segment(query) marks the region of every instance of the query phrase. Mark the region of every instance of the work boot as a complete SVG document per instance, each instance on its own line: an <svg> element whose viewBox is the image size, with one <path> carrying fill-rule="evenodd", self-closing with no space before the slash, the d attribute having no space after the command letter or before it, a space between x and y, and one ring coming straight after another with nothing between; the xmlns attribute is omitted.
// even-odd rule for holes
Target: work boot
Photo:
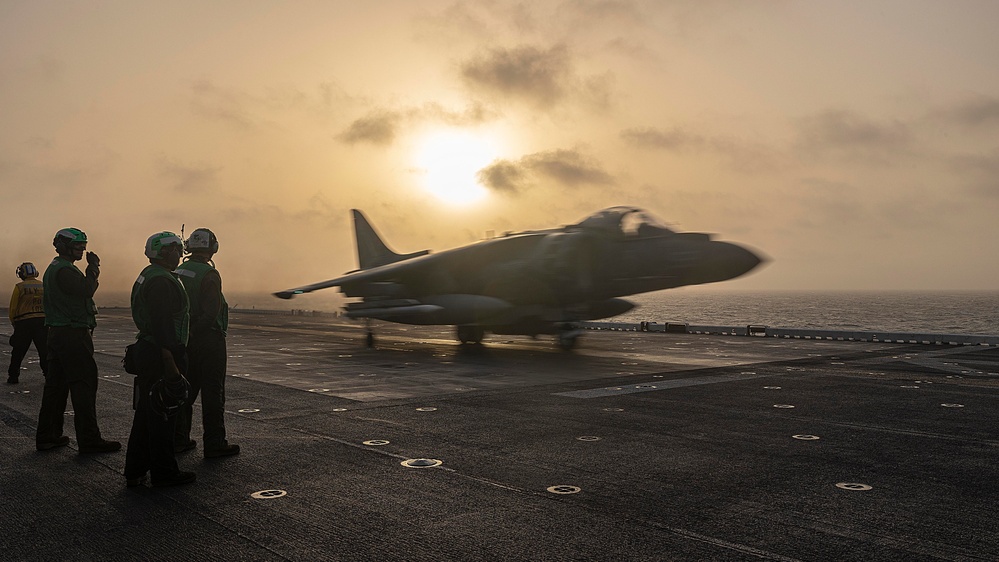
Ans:
<svg viewBox="0 0 999 562"><path fill-rule="evenodd" d="M117 441L102 440L101 441L87 445L80 445L79 450L79 454L93 454L117 452L121 449L121 443Z"/></svg>
<svg viewBox="0 0 999 562"><path fill-rule="evenodd" d="M180 471L174 475L163 479L158 480L154 479L152 482L152 486L157 487L162 487L193 483L196 479L196 473Z"/></svg>
<svg viewBox="0 0 999 562"><path fill-rule="evenodd" d="M174 449L174 453L179 453L187 451L194 449L197 445L197 441L193 439L188 439L187 443L177 444L175 442Z"/></svg>
<svg viewBox="0 0 999 562"><path fill-rule="evenodd" d="M68 445L70 440L68 436L63 435L51 441L40 441L36 442L36 450L41 451L49 450L51 449Z"/></svg>
<svg viewBox="0 0 999 562"><path fill-rule="evenodd" d="M204 458L216 458L230 456L239 454L241 448L237 445L228 443L219 448L213 449L206 449L204 453Z"/></svg>

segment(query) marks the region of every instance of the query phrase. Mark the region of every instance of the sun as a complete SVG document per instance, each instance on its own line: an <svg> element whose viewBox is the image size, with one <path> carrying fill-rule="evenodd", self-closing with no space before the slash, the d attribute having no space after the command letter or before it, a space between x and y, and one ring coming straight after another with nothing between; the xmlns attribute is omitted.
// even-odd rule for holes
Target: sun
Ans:
<svg viewBox="0 0 999 562"><path fill-rule="evenodd" d="M497 149L494 142L486 135L459 129L439 129L426 134L417 141L414 159L417 172L421 175L422 187L443 202L458 205L466 205L482 200L488 195L488 191L477 181L477 173L497 158Z"/></svg>

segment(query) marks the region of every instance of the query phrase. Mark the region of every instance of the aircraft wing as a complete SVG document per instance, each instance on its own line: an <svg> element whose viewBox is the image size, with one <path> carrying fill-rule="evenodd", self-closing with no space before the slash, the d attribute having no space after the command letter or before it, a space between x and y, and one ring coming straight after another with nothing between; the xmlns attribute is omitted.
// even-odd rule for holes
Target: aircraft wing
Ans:
<svg viewBox="0 0 999 562"><path fill-rule="evenodd" d="M392 279L425 265L427 261L435 259L438 255L422 254L416 257L403 261L362 270L356 270L336 278L286 290L274 293L278 297L284 299L290 299L297 295L308 293L322 289L355 283L376 282Z"/></svg>

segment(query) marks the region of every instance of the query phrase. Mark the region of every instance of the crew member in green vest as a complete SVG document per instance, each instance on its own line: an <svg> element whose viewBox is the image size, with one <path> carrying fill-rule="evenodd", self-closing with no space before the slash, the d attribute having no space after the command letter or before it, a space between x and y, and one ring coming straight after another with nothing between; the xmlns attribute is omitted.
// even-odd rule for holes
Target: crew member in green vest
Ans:
<svg viewBox="0 0 999 562"><path fill-rule="evenodd" d="M172 232L165 231L151 235L146 242L145 253L150 262L138 276L131 290L131 314L138 330L135 351L136 378L133 408L135 412L127 447L124 473L128 488L143 486L149 473L152 486L169 486L194 482L197 474L180 470L174 454L173 440L177 415L189 395L189 385L183 376L187 369L187 344L190 319L188 298L182 285L174 273L183 253L181 238Z"/></svg>
<svg viewBox="0 0 999 562"><path fill-rule="evenodd" d="M43 294L43 283L38 278L39 272L32 262L25 262L16 268L16 275L22 280L15 287L11 297L9 309L9 318L13 327L13 333L9 340L12 349L10 362L8 368L7 384L18 384L22 362L32 343L35 345L43 374L47 373L46 341L47 331L44 321Z"/></svg>
<svg viewBox="0 0 999 562"><path fill-rule="evenodd" d="M75 429L80 454L116 452L121 449L120 442L104 440L97 423L96 402L98 383L98 368L94 358L94 347L92 333L96 325L96 307L93 297L97 289L100 270L100 260L96 253L86 252L86 276L73 263L83 259L87 244L86 234L77 228L65 228L56 233L53 244L58 255L48 266L43 277L43 305L48 333L46 342L48 366L36 433L36 448L41 451L67 445L70 439L62 433L68 396L72 396Z"/></svg>
<svg viewBox="0 0 999 562"><path fill-rule="evenodd" d="M208 228L198 228L192 232L184 247L191 255L175 270L190 299L191 311L190 337L188 346L189 368L187 374L192 390L191 396L178 417L174 443L175 453L196 448L196 441L191 438L193 410L191 402L201 393L204 455L205 459L237 455L240 451L240 447L227 441L224 417L225 393L225 380L227 361L226 338L228 326L228 306L222 292L222 280L212 260L219 247L217 236Z"/></svg>

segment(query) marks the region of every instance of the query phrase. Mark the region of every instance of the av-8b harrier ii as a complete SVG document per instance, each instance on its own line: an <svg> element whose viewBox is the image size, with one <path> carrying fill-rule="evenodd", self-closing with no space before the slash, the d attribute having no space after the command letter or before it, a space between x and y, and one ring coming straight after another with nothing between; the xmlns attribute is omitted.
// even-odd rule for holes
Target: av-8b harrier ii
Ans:
<svg viewBox="0 0 999 562"><path fill-rule="evenodd" d="M618 206L600 211L575 224L552 229L512 233L434 254L427 250L401 255L389 249L359 210L352 210L359 263L359 269L333 279L274 293L283 299L325 288L339 287L344 296L361 299L346 304L346 317L420 325L456 325L457 339L464 344L480 344L486 333L520 335L554 334L560 347L571 350L582 331L577 322L613 317L634 308L632 303L619 297L683 286L718 282L744 275L762 263L757 255L736 244L711 240L710 234L673 232L639 208ZM368 344L372 346L373 338L369 323Z"/></svg>

